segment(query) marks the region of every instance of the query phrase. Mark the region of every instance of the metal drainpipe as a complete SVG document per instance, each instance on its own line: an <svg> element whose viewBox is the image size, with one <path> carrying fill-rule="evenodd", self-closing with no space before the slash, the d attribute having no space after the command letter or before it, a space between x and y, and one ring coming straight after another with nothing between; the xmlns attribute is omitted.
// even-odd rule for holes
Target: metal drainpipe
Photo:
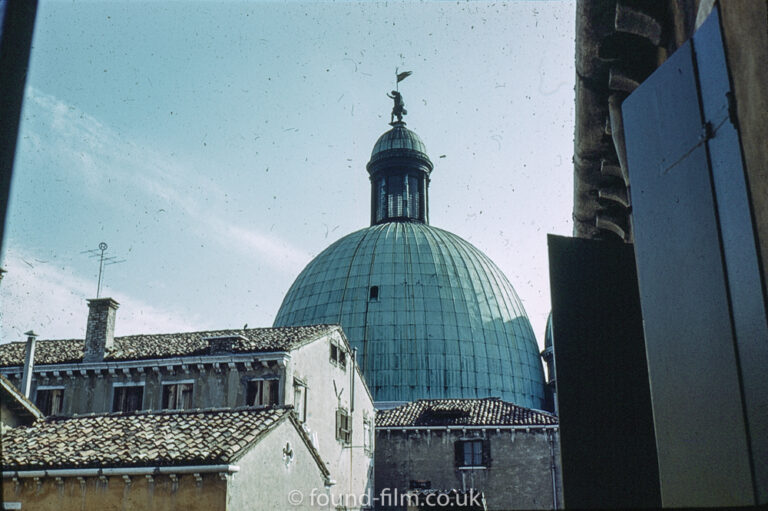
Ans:
<svg viewBox="0 0 768 511"><path fill-rule="evenodd" d="M353 348L351 355L351 369L350 373L351 377L350 388L351 386L350 395L350 413L354 412L355 402L355 382L356 362L357 348Z"/></svg>
<svg viewBox="0 0 768 511"><path fill-rule="evenodd" d="M554 431L548 431L549 440L550 446L550 466L552 482L553 498L553 509L558 509L556 474L555 449L554 448Z"/></svg>
<svg viewBox="0 0 768 511"><path fill-rule="evenodd" d="M25 349L25 359L23 371L22 384L21 388L24 395L28 400L30 398L31 388L31 383L34 365L35 342L37 335L31 330L24 334L28 336Z"/></svg>

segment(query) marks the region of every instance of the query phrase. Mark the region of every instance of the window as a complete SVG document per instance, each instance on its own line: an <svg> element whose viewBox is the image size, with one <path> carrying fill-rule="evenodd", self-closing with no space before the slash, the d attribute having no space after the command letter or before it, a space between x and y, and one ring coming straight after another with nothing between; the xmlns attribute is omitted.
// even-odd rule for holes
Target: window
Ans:
<svg viewBox="0 0 768 511"><path fill-rule="evenodd" d="M163 394L162 409L187 409L192 408L192 400L193 382L176 382L176 383L163 384Z"/></svg>
<svg viewBox="0 0 768 511"><path fill-rule="evenodd" d="M299 421L304 423L306 420L307 394L307 388L306 384L296 379L294 381L294 410Z"/></svg>
<svg viewBox="0 0 768 511"><path fill-rule="evenodd" d="M341 441L346 444L351 443L352 425L352 418L346 410L339 408L336 412L336 439Z"/></svg>
<svg viewBox="0 0 768 511"><path fill-rule="evenodd" d="M477 439L467 440L457 441L455 445L456 449L456 464L461 467L488 467L490 460L489 440Z"/></svg>
<svg viewBox="0 0 768 511"><path fill-rule="evenodd" d="M330 358L331 362L337 365L342 369L346 369L346 355L343 349L335 343L331 342L330 349Z"/></svg>
<svg viewBox="0 0 768 511"><path fill-rule="evenodd" d="M53 415L57 415L62 412L63 404L63 395L64 387L59 387L53 388L39 387L36 392L35 404L45 416Z"/></svg>
<svg viewBox="0 0 768 511"><path fill-rule="evenodd" d="M140 410L143 404L143 395L144 385L123 385L115 384L112 411L115 412L130 412Z"/></svg>
<svg viewBox="0 0 768 511"><path fill-rule="evenodd" d="M364 417L363 422L363 439L364 451L366 454L373 455L373 439L374 430L373 426L372 421L369 417Z"/></svg>
<svg viewBox="0 0 768 511"><path fill-rule="evenodd" d="M246 400L247 405L257 406L261 405L266 406L278 404L279 400L279 380L275 379L259 379L255 380L250 380L247 385Z"/></svg>
<svg viewBox="0 0 768 511"><path fill-rule="evenodd" d="M370 292L369 297L370 301L374 301L378 300L379 293L379 289L378 286L371 286L370 288Z"/></svg>

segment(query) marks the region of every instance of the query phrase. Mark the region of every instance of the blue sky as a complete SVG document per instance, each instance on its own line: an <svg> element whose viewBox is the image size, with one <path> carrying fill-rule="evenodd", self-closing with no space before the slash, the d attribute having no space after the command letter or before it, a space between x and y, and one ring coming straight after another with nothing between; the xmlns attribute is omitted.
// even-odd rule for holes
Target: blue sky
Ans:
<svg viewBox="0 0 768 511"><path fill-rule="evenodd" d="M430 223L464 237L486 253L505 272L524 304L541 345L549 303L546 233L570 235L572 202L574 5L570 2L489 3L483 2L89 2L40 0L2 257L7 274L0 286L0 334L3 342L21 340L31 327L43 338L83 337L87 312L85 299L95 297L98 263L81 252L105 241L123 263L106 267L102 294L119 301L116 335L270 325L286 291L303 267L334 240L369 224L369 182L365 167L375 140L387 130L395 69L414 71L400 86L408 110L407 125L422 137L435 164L430 189Z"/></svg>

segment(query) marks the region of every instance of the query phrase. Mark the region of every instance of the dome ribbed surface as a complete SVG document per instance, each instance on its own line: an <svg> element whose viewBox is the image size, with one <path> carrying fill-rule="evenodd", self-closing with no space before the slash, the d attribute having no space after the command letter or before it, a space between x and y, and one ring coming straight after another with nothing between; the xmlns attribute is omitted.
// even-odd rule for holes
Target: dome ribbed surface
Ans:
<svg viewBox="0 0 768 511"><path fill-rule="evenodd" d="M417 134L406 128L400 123L395 123L395 127L381 135L374 146L371 155L371 161L372 161L384 155L380 154L391 150L395 152L402 150L411 151L422 153L425 158L427 154L426 146Z"/></svg>
<svg viewBox="0 0 768 511"><path fill-rule="evenodd" d="M420 223L392 222L373 226L350 234L334 243L309 263L290 288L276 317L274 326L287 326L332 323L341 324L352 346L358 349L357 359L376 401L412 401L417 399L498 397L528 408L542 408L544 396L544 376L534 335L520 300L502 272L481 252L468 242L449 232Z"/></svg>

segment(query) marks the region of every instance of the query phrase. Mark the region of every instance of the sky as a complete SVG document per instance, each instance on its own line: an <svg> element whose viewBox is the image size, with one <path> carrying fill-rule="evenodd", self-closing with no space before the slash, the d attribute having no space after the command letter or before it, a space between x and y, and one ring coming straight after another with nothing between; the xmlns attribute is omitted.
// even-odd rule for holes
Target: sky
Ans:
<svg viewBox="0 0 768 511"><path fill-rule="evenodd" d="M420 135L434 164L430 187L430 224L455 233L485 252L507 276L523 303L541 346L550 303L546 234L572 235L574 100L574 2L545 1L509 2L331 2L39 1L1 262L7 272L0 286L0 342L21 341L31 328L43 339L84 338L88 298L95 298L100 263L86 251L108 243L106 255L122 262L104 267L101 295L119 301L115 335L270 326L288 288L306 264L332 242L370 224L370 185L365 167L376 139L387 130L396 70L414 73L398 85L406 104L408 127Z"/></svg>

